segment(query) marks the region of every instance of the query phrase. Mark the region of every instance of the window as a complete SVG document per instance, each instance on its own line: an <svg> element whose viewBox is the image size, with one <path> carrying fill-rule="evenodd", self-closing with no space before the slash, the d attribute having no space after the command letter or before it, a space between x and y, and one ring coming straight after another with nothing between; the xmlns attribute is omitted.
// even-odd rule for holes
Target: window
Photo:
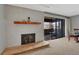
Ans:
<svg viewBox="0 0 79 59"><path fill-rule="evenodd" d="M44 22L44 29L50 29L50 23L48 22Z"/></svg>

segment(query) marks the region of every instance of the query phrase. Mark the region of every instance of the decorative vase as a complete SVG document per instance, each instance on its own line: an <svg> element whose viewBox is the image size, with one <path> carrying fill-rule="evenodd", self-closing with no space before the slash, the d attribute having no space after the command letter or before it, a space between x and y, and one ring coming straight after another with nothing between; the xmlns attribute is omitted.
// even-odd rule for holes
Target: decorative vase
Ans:
<svg viewBox="0 0 79 59"><path fill-rule="evenodd" d="M30 18L29 16L27 21L30 22Z"/></svg>

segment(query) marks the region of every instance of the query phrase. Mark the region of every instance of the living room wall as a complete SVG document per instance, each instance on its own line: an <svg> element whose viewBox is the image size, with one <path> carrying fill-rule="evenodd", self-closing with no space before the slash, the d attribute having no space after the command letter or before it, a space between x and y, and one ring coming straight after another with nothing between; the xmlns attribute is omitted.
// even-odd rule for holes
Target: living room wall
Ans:
<svg viewBox="0 0 79 59"><path fill-rule="evenodd" d="M8 43L8 47L17 46L21 45L21 34L24 34L35 33L36 35L35 39L36 37L35 41L37 42L42 41L44 40L44 36L43 25L43 21L44 17L42 12L40 12L28 9L19 7L11 6L7 5L5 6L6 12L7 26L7 38L8 42L6 43ZM29 17L31 18L31 21L40 22L42 23L40 24L14 24L14 21L27 21L28 16Z"/></svg>
<svg viewBox="0 0 79 59"><path fill-rule="evenodd" d="M71 33L74 33L74 28L79 29L79 15L75 15L77 16L73 16L70 18L71 22Z"/></svg>
<svg viewBox="0 0 79 59"><path fill-rule="evenodd" d="M6 30L5 26L6 22L5 24L4 12L4 5L0 5L0 54L3 52L6 47L6 41L5 32L6 34L5 30Z"/></svg>

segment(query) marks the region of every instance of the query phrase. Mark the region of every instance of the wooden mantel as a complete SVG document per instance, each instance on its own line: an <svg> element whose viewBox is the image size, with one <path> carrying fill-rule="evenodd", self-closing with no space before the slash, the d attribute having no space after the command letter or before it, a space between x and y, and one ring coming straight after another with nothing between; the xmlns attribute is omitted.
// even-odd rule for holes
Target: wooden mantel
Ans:
<svg viewBox="0 0 79 59"><path fill-rule="evenodd" d="M23 21L14 21L14 24L41 24L41 22L33 22L29 21L31 22Z"/></svg>

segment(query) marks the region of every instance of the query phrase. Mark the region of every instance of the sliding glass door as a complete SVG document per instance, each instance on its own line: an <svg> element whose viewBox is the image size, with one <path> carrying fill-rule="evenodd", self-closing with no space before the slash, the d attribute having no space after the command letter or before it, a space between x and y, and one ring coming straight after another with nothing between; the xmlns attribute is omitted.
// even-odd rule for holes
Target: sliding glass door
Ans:
<svg viewBox="0 0 79 59"><path fill-rule="evenodd" d="M53 29L54 29L52 35L52 40L54 36L55 39L56 38L60 38L65 36L65 20L64 19L60 19L54 18L56 19L52 21Z"/></svg>
<svg viewBox="0 0 79 59"><path fill-rule="evenodd" d="M55 18L53 19L44 19L44 32L45 40L54 39L61 38L65 36L65 20L63 19Z"/></svg>

